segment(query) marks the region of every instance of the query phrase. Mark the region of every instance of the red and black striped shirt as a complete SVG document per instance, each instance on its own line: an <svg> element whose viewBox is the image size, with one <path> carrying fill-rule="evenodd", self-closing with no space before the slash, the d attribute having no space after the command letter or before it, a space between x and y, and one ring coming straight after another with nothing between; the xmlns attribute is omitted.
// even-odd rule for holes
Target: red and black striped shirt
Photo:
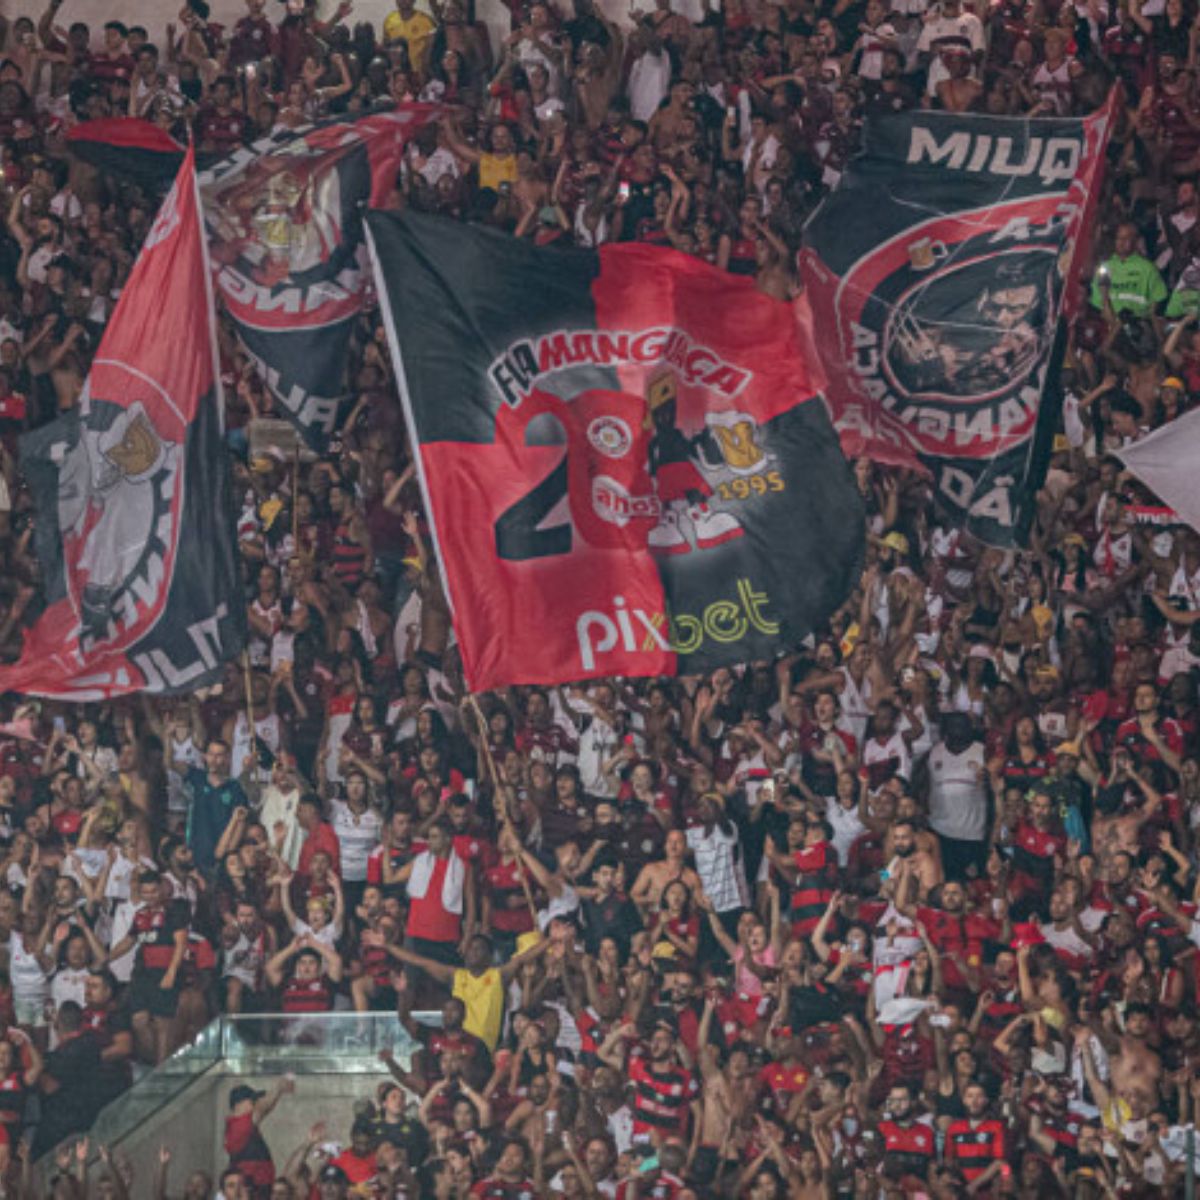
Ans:
<svg viewBox="0 0 1200 1200"><path fill-rule="evenodd" d="M282 994L282 1009L287 1014L303 1014L329 1012L333 1007L333 991L328 981L323 977L313 980L302 982L293 977Z"/></svg>
<svg viewBox="0 0 1200 1200"><path fill-rule="evenodd" d="M969 1184L980 1175L996 1160L1003 1160L1005 1156L1006 1133L1004 1125L997 1119L984 1119L976 1122L967 1117L951 1123L946 1132L945 1161L956 1163Z"/></svg>
<svg viewBox="0 0 1200 1200"><path fill-rule="evenodd" d="M691 1102L699 1095L699 1089L693 1074L680 1066L672 1064L654 1066L644 1057L635 1053L629 1060L629 1076L635 1087L633 1120L635 1136L644 1136L656 1131L666 1136L675 1135L684 1136L687 1128Z"/></svg>

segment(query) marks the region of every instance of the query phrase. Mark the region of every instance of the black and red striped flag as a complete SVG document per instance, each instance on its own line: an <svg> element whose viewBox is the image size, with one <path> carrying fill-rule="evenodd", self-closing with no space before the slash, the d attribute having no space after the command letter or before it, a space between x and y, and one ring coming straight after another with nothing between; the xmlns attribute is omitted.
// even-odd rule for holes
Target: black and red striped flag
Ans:
<svg viewBox="0 0 1200 1200"><path fill-rule="evenodd" d="M120 178L130 178L153 195L162 195L172 184L184 159L185 149L164 130L146 119L128 117L99 119L82 122L68 131L67 139L73 153L85 161Z"/></svg>
<svg viewBox="0 0 1200 1200"><path fill-rule="evenodd" d="M610 675L675 675L766 656L799 641L845 600L859 565L864 527L862 505L799 343L791 310L740 279L673 251L642 245L603 246L599 251L542 249L494 232L416 214L370 213L367 218L375 273L468 683L474 689Z"/></svg>
<svg viewBox="0 0 1200 1200"><path fill-rule="evenodd" d="M229 458L223 446L221 400L214 353L212 299L204 252L193 156L189 150L172 190L164 199L98 349L77 408L21 439L21 464L35 498L38 560L42 568L46 608L26 634L20 662L0 672L0 689L72 700L99 699L141 690L159 692L190 690L212 681L243 642L245 609L241 594L230 497Z"/></svg>

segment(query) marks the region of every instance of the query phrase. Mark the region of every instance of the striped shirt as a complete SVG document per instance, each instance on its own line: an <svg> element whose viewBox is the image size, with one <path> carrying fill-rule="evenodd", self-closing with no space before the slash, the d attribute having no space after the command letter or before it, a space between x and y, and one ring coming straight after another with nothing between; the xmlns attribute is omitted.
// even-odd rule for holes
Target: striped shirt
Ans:
<svg viewBox="0 0 1200 1200"><path fill-rule="evenodd" d="M368 861L371 854L381 841L382 819L377 811L369 807L357 814L346 801L334 800L331 806L331 825L338 839L343 879L347 882L360 883L368 879Z"/></svg>
<svg viewBox="0 0 1200 1200"><path fill-rule="evenodd" d="M704 891L712 900L716 912L721 913L747 907L749 900L744 871L738 851L738 836L736 828L731 824L727 833L718 822L708 833L702 825L687 829L687 844L695 855L697 871Z"/></svg>
<svg viewBox="0 0 1200 1200"><path fill-rule="evenodd" d="M686 1134L691 1102L699 1096L699 1088L693 1074L679 1065L671 1064L656 1067L640 1054L633 1054L629 1062L629 1077L635 1088L633 1104L634 1137L649 1137L654 1131L666 1136Z"/></svg>

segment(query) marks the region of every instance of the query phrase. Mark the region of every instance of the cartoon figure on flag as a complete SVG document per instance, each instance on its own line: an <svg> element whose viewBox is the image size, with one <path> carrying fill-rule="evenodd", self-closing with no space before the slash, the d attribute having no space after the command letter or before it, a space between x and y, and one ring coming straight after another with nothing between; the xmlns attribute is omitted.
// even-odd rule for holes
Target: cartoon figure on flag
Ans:
<svg viewBox="0 0 1200 1200"><path fill-rule="evenodd" d="M1013 386L1029 375L1046 352L1053 334L1053 279L1057 266L1054 249L1037 246L996 253L967 255L918 282L898 299L885 336L885 366L899 388L912 395L947 396L959 401L976 401Z"/></svg>
<svg viewBox="0 0 1200 1200"><path fill-rule="evenodd" d="M120 594L134 581L156 541L162 538L161 520L169 518L180 447L162 437L140 401L119 412L106 430L92 424L99 409L89 403L79 442L64 452L60 465L62 484L58 500L58 519L65 549L73 565L69 579L83 629L101 637L115 618L114 608Z"/></svg>
<svg viewBox="0 0 1200 1200"><path fill-rule="evenodd" d="M744 532L739 522L729 513L711 508L708 503L713 490L699 467L705 458L721 454L707 425L698 435L690 437L679 428L677 422L677 380L670 371L651 377L646 390L647 417L645 426L652 431L648 449L649 469L661 508L659 523L648 535L648 545L653 552L665 555L683 554L695 549L708 549L741 536Z"/></svg>

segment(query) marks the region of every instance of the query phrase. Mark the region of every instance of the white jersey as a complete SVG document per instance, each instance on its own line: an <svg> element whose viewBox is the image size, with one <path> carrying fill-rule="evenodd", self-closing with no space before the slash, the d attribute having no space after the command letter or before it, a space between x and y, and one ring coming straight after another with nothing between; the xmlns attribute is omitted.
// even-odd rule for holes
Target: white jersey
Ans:
<svg viewBox="0 0 1200 1200"><path fill-rule="evenodd" d="M238 713L233 730L231 753L231 777L239 780L249 767L252 772L263 770L250 764L251 744L248 720L244 711ZM282 726L277 714L271 714L266 717L255 721L254 728L255 737L269 749L273 755L277 755L282 743Z"/></svg>
<svg viewBox="0 0 1200 1200"><path fill-rule="evenodd" d="M987 796L984 782L985 752L983 744L976 741L956 756L943 744L936 745L928 756L930 825L935 832L947 838L966 841L983 841L987 832Z"/></svg>
<svg viewBox="0 0 1200 1200"><path fill-rule="evenodd" d="M334 800L331 806L331 825L339 842L342 880L349 883L362 883L366 881L368 860L371 853L379 843L382 830L382 819L378 811L370 807L357 815L346 801Z"/></svg>
<svg viewBox="0 0 1200 1200"><path fill-rule="evenodd" d="M9 971L14 1001L29 1004L44 1002L49 997L49 980L37 955L26 949L22 935L14 932L9 938L9 952L10 956Z"/></svg>

